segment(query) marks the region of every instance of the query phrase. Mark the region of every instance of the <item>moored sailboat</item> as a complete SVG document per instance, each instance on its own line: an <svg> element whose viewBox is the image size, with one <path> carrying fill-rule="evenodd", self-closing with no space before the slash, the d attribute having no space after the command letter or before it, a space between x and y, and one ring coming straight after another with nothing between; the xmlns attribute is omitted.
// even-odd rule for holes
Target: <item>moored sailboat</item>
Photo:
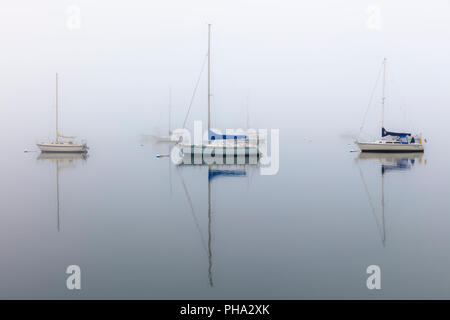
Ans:
<svg viewBox="0 0 450 320"><path fill-rule="evenodd" d="M382 107L381 134L381 139L374 141L356 141L356 143L362 152L424 152L424 147L422 141L422 137L419 135L414 135L410 133L402 132L392 132L385 129L384 122L385 96L386 61L386 57L383 61L383 84Z"/></svg>
<svg viewBox="0 0 450 320"><path fill-rule="evenodd" d="M62 135L59 131L58 118L58 74L56 74L56 132L55 141L45 142L38 143L36 144L42 152L60 152L79 153L83 153L87 152L88 148L85 143L76 143L73 139L77 138L74 136L66 136ZM66 140L59 140L61 139L68 139Z"/></svg>
<svg viewBox="0 0 450 320"><path fill-rule="evenodd" d="M211 90L210 92L211 84L211 28L211 24L208 24L208 51L207 55L208 69L208 142L200 145L189 144L183 142L179 144L182 150L183 154L208 154L213 156L220 155L249 156L259 156L260 152L257 143L257 139L251 139L246 135L226 135L218 134L211 130Z"/></svg>
<svg viewBox="0 0 450 320"><path fill-rule="evenodd" d="M171 124L172 101L172 91L170 86L169 88L169 94L168 113L168 118L169 116L168 123L168 135L157 135L153 136L154 140L157 142L176 142L176 137L172 135Z"/></svg>

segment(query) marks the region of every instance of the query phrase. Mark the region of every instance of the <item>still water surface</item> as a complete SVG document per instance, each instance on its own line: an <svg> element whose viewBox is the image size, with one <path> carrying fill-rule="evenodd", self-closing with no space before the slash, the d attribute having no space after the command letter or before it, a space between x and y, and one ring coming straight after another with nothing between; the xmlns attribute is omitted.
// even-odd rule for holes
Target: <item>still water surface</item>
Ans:
<svg viewBox="0 0 450 320"><path fill-rule="evenodd" d="M429 147L423 155L362 155L350 152L349 141L339 138L328 141L291 141L284 135L281 142L280 171L274 176L261 176L258 166L246 165L223 167L173 165L168 158L156 158L156 154L169 152L165 144L141 143L139 137L129 143L92 145L88 156L41 155L37 152L24 153L17 149L2 160L0 244L0 298L62 298L230 299L389 298L450 298L450 232L450 201L447 188L449 171L437 148ZM67 291L65 269L72 264L80 265L82 272L82 290ZM382 271L381 290L368 290L366 268L373 264L379 265ZM286 147L295 144L297 148Z"/></svg>

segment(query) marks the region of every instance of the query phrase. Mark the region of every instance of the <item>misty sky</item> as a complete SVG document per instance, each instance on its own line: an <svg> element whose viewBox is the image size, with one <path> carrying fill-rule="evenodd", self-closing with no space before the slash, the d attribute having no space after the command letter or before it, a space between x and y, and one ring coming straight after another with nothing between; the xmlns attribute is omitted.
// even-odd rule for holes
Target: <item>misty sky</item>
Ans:
<svg viewBox="0 0 450 320"><path fill-rule="evenodd" d="M450 116L450 0L418 1L144 1L21 1L3 0L0 5L0 113L0 132L3 138L20 141L19 150L31 145L38 140L54 137L54 73L59 71L61 82L61 121L64 134L75 135L95 142L167 130L168 87L172 87L173 127L181 127L207 48L207 24L212 23L212 125L222 129L246 126L246 106L249 101L250 126L258 128L280 128L280 135L295 133L322 140L330 135L357 134L383 57L388 57L386 128L393 130L417 130L437 141L445 138ZM204 73L188 123L191 128L194 120L206 120L206 78ZM377 135L380 120L379 89L367 119L367 130ZM72 25L73 6L80 9L79 29Z"/></svg>

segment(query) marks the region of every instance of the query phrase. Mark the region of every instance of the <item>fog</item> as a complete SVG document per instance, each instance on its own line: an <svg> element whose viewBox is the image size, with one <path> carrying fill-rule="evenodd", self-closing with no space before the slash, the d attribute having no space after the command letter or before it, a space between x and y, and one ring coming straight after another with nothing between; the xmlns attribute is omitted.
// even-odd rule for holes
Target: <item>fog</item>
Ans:
<svg viewBox="0 0 450 320"><path fill-rule="evenodd" d="M0 166L0 252L1 298L31 298L275 299L312 298L448 298L450 200L448 194L450 144L447 133L450 116L450 0L420 1L244 1L162 1L62 0L22 1L2 0L0 4L0 137L4 143ZM207 166L174 165L166 155L171 151L167 144L141 144L142 135L169 132L169 97L172 105L172 130L182 126L207 50L208 24L212 24L211 62L212 126L220 129L249 127L280 130L279 170L273 175L262 175L260 168L246 165L224 169ZM385 124L387 130L420 133L428 140L424 154L398 155L370 155L353 152L352 139L358 135L367 109L363 134L379 138L381 117L381 80L375 89L372 104L367 108L384 57L387 61ZM89 155L34 153L36 142L55 138L55 76L59 72L60 132L88 140ZM192 130L195 120L207 120L207 79L204 71L186 125ZM83 290L77 293L66 289L66 268L75 263L83 269ZM383 290L366 290L367 265L377 264L383 269Z"/></svg>
<svg viewBox="0 0 450 320"><path fill-rule="evenodd" d="M207 50L207 24L212 23L212 125L220 129L246 127L246 109L248 104L250 126L257 128L280 128L280 135L297 134L318 140L340 135L357 136L383 57L388 59L386 114L386 128L393 130L417 130L436 141L443 138L449 117L450 93L448 89L450 82L450 4L449 0L423 1L124 1L15 1L3 0L0 6L1 71L0 75L1 137L20 141L16 148L22 149L41 139L50 138L54 136L55 72L60 74L61 125L63 133L82 137L95 144L125 138L132 142L141 134L168 131L169 86L172 91L172 127L181 127ZM207 120L207 79L203 73L188 122L191 129L194 120ZM366 120L367 130L374 135L379 134L381 86L379 86ZM73 22L74 8L80 10L79 24Z"/></svg>

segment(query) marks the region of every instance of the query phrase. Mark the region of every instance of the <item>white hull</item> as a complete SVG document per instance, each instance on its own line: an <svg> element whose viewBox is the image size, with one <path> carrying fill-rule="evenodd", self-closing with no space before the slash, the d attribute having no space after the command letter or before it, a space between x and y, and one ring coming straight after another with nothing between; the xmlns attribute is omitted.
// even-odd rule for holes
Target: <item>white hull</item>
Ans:
<svg viewBox="0 0 450 320"><path fill-rule="evenodd" d="M87 147L84 145L80 144L58 143L43 143L41 144L37 144L37 145L41 151L42 152L55 152L62 153L60 152L75 153L80 153L87 152Z"/></svg>
<svg viewBox="0 0 450 320"><path fill-rule="evenodd" d="M207 144L202 146L184 145L181 145L181 149L185 155L192 154L202 154L206 155L209 154L218 155L223 154L224 156L228 155L241 156L258 156L261 154L258 147L245 145L241 146L233 146L215 145L211 145Z"/></svg>
<svg viewBox="0 0 450 320"><path fill-rule="evenodd" d="M362 152L423 152L424 148L422 144L414 143L403 144L401 143L376 142L357 142L358 146Z"/></svg>

